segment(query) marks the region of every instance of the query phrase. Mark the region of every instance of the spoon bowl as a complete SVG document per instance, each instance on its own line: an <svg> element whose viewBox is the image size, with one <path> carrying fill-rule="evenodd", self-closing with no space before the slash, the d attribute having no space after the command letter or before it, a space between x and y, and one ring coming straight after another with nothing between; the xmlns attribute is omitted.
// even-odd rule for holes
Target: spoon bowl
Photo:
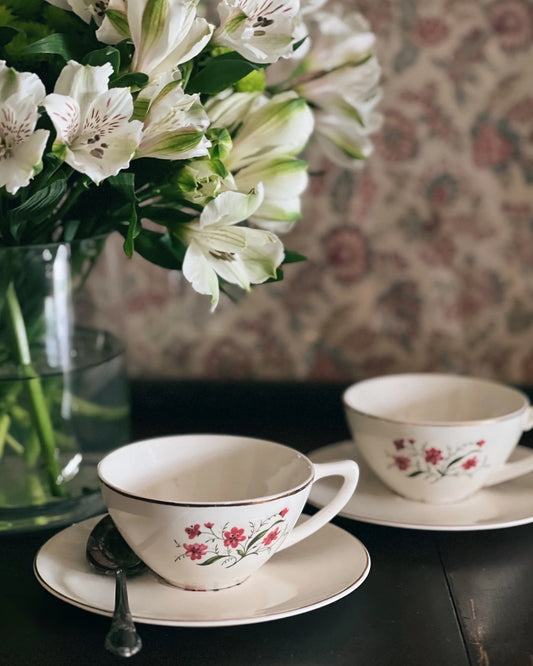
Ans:
<svg viewBox="0 0 533 666"><path fill-rule="evenodd" d="M132 656L141 650L142 642L135 628L129 608L126 583L126 577L139 574L146 570L146 565L130 548L118 531L111 517L107 514L94 526L87 540L86 551L87 559L97 572L115 576L116 583L115 592L115 605L112 623L105 640L105 647L114 654L125 657Z"/></svg>

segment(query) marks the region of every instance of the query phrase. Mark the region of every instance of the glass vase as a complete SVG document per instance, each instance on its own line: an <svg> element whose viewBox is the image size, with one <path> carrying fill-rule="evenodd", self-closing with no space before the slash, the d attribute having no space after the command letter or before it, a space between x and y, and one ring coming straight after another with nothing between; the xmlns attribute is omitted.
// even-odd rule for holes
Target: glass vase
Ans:
<svg viewBox="0 0 533 666"><path fill-rule="evenodd" d="M123 345L109 324L113 319L99 312L107 304L100 302L103 296L111 310L110 295L119 284L115 276L107 275L111 239L100 237L75 242L0 248L0 532L14 532L68 524L104 510L96 474L96 465L106 451L127 442L129 435L129 397ZM94 279L100 288L94 290Z"/></svg>

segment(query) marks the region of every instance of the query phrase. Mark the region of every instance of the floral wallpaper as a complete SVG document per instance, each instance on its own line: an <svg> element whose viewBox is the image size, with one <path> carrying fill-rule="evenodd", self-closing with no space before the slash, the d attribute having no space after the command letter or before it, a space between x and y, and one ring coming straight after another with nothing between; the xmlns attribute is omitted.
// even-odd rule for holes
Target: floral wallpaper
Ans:
<svg viewBox="0 0 533 666"><path fill-rule="evenodd" d="M363 12L376 34L384 94L379 107L384 119L381 130L374 136L374 152L361 171L354 172L332 165L313 144L307 150L312 176L304 201L302 219L285 240L285 246L307 255L307 262L286 266L284 282L258 287L235 303L224 297L215 313L209 313L209 300L194 293L179 274L168 273L138 259L123 262L120 280L124 309L119 328L127 341L129 370L132 376L233 379L295 379L348 381L378 374L412 370L460 372L533 385L533 1L527 0L363 0L343 3L346 9Z"/></svg>

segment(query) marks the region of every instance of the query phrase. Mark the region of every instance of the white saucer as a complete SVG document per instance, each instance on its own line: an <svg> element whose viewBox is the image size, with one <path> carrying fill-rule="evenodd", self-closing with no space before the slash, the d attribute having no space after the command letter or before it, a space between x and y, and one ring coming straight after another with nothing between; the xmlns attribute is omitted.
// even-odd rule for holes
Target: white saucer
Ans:
<svg viewBox="0 0 533 666"><path fill-rule="evenodd" d="M239 586L220 591L208 592L185 591L167 584L150 571L128 580L130 608L135 622L161 625L201 627L250 624L297 615L329 604L345 596L360 586L367 576L370 568L370 556L360 541L344 530L330 523L311 536L274 556L260 570ZM35 557L34 572L41 585L51 593L66 602L90 612L111 616L114 602L114 579L94 572L85 560L85 546L90 530L100 517L96 517L71 526L55 535L42 546Z"/></svg>
<svg viewBox="0 0 533 666"><path fill-rule="evenodd" d="M533 473L480 491L472 497L457 503L444 505L431 505L402 498L382 483L361 459L352 441L345 441L320 448L307 455L316 463L349 458L355 459L360 467L360 479L356 491L340 514L345 517L371 523L403 528L448 531L482 530L511 527L533 522ZM308 501L318 507L325 506L339 486L335 477L315 482ZM518 445L511 459L531 453L531 449Z"/></svg>

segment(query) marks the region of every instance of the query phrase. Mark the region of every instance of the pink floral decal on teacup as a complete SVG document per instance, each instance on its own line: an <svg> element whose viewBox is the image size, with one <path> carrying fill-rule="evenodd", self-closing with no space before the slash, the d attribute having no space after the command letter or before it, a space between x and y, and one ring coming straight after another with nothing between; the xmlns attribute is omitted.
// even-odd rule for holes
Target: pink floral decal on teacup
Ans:
<svg viewBox="0 0 533 666"><path fill-rule="evenodd" d="M216 562L226 567L232 567L249 555L256 555L271 550L273 546L287 534L287 527L285 519L288 509L284 509L256 523L250 522L247 528L226 522L221 528L217 528L214 522L205 522L202 526L198 523L186 527L184 531L188 540L182 542L174 540L177 549L181 551L175 558L175 562L187 558L202 566L210 565Z"/></svg>
<svg viewBox="0 0 533 666"><path fill-rule="evenodd" d="M393 440L394 453L386 452L392 462L391 466L395 467L409 478L422 477L430 481L437 481L445 477L469 474L486 465L486 456L482 450L487 441L482 439L472 442L468 442L455 447L439 448L425 442L421 443L409 438L399 438Z"/></svg>

